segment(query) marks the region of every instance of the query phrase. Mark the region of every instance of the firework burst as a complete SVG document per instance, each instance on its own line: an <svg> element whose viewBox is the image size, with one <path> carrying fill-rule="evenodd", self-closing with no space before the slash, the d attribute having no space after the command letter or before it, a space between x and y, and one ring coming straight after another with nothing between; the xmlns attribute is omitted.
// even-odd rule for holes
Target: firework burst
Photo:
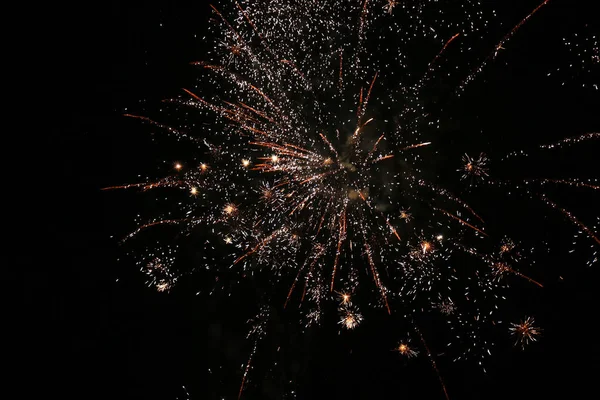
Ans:
<svg viewBox="0 0 600 400"><path fill-rule="evenodd" d="M462 159L464 164L462 171L463 173L462 179L466 179L471 178L471 180L478 179L483 179L488 176L488 169L487 165L489 161L485 155L486 154L481 153L478 158L472 158L465 154Z"/></svg>
<svg viewBox="0 0 600 400"><path fill-rule="evenodd" d="M339 323L345 328L349 330L355 329L363 320L363 316L357 309L350 306L346 306L340 309L341 314Z"/></svg>
<svg viewBox="0 0 600 400"><path fill-rule="evenodd" d="M230 3L224 10L212 6L215 48L206 61L193 62L201 76L201 85L165 102L179 110L191 110L212 121L200 138L143 117L126 114L198 146L199 157L194 167L176 162L172 176L109 188L149 190L163 188L184 190L179 218L170 214L141 223L124 240L131 240L158 226L177 226L184 234L201 233L205 250L218 249L219 262L206 261L200 269L216 273L236 274L237 279L263 275L271 286L265 301L288 312L294 304L306 326L322 324L324 304L337 304L340 325L347 330L358 329L364 318L358 307L364 304L389 314L402 309L412 322L419 310L448 318L469 333L455 335L474 344L454 359L468 358L478 346L490 354L488 342L480 338L476 325L495 323L496 304L512 275L543 288L542 283L516 270L522 256L514 240L498 240L488 233L484 220L465 200L439 184L432 160L445 149L435 146L439 124L430 114L433 105L423 94L435 73L444 64L444 55L467 33L479 32L486 23L478 1L468 1L460 8L467 18L454 23L436 24L446 14L436 11L436 18L425 17L439 2L419 1L410 7L404 1L248 1ZM394 42L407 47L415 38L399 27L408 20L407 29L422 30L437 46L420 77L414 78L407 73L408 57L387 45ZM142 268L158 291L168 291L180 276L171 270L172 257L150 255ZM488 157L482 152L478 157L462 156L462 178L501 187L503 183L490 177ZM243 373L241 395L260 340L265 334L269 312L262 310L252 325L253 348ZM497 55L503 44L544 4L546 0L504 37L489 57L457 86L460 93ZM521 343L533 342L540 331L530 318L510 329ZM550 208L557 209L598 244L597 234L538 190L534 193ZM597 132L543 146L537 150L547 150L598 138ZM407 340L395 349L408 358L418 355ZM415 328L446 393L434 359L422 334ZM573 186L597 189L596 184L564 179ZM526 187L555 183L560 180L526 181ZM523 156L524 152L513 152L498 162ZM434 22L426 30L423 17ZM478 250L481 243L495 251ZM368 296L354 296L359 292L370 292ZM487 311L481 303L493 305Z"/></svg>
<svg viewBox="0 0 600 400"><path fill-rule="evenodd" d="M509 330L511 334L515 339L515 346L519 345L523 348L529 344L536 341L538 337L542 331L539 327L535 327L534 324L535 323L534 318L530 317L526 317L519 323L511 323Z"/></svg>
<svg viewBox="0 0 600 400"><path fill-rule="evenodd" d="M402 341L397 347L395 350L397 351L403 356L410 359L411 358L415 357L418 355L418 351L414 350L408 341Z"/></svg>

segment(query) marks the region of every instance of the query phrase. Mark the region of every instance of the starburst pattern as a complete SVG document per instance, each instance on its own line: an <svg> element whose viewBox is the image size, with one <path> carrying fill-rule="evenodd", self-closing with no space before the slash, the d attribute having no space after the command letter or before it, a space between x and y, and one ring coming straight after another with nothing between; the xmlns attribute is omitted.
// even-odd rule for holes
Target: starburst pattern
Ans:
<svg viewBox="0 0 600 400"><path fill-rule="evenodd" d="M434 87L433 78L444 66L446 52L456 46L461 55L467 47L456 43L469 33L481 32L488 20L478 1L466 1L460 9L465 18L449 20L439 2L354 1L236 1L222 9L212 6L215 48L206 60L193 62L201 76L201 85L165 102L176 110L189 110L211 121L198 137L144 117L126 114L198 147L196 164L176 162L171 176L112 188L178 189L186 193L178 203L178 217L172 211L140 223L123 241L129 241L158 226L177 226L183 234L202 237L202 266L186 273L192 275L203 269L236 283L261 275L270 284L264 302L288 312L293 304L305 326L321 325L326 303L336 304L343 330L358 329L364 318L358 306L409 316L436 371L435 361L413 317L426 313L449 319L457 341L466 347L454 359L476 357L480 365L491 345L480 333L480 325L494 325L502 293L515 276L543 288L519 263L524 257L520 242L489 235L485 221L465 199L443 186L433 162L443 151L453 155L451 174L462 159L462 178L512 190L514 183L490 177L489 158L480 151L478 158L437 144L440 121L432 115L441 107L426 94ZM558 210L588 238L599 243L595 231L549 198L539 188L551 183L596 190L598 185L575 179L544 179L518 181L528 194L552 210ZM158 291L168 291L180 277L172 268L172 253L157 255L150 251L143 268ZM389 43L408 48L420 31L437 46L419 77L408 74L411 58ZM548 1L543 2L514 27L474 71L470 64L453 94L458 96L495 58L518 29ZM270 313L264 307L252 324L253 349L244 370L240 396L259 343L265 333ZM520 343L534 342L540 331L530 318L510 328ZM538 146L534 151L548 151L599 138L597 132ZM395 349L410 359L418 353L407 340ZM496 158L498 165L529 154L518 150Z"/></svg>
<svg viewBox="0 0 600 400"><path fill-rule="evenodd" d="M339 323L340 324L347 329L351 330L355 328L363 321L363 317L361 313L354 307L349 306L345 306L340 309L341 315Z"/></svg>
<svg viewBox="0 0 600 400"><path fill-rule="evenodd" d="M463 174L462 178L465 179L471 178L472 179L482 179L488 176L488 160L485 154L481 153L478 158L472 158L466 154L462 158L464 164L462 170Z"/></svg>
<svg viewBox="0 0 600 400"><path fill-rule="evenodd" d="M396 351L397 351L403 356L410 359L411 358L415 357L418 355L418 351L414 350L408 341L403 341L397 346Z"/></svg>
<svg viewBox="0 0 600 400"><path fill-rule="evenodd" d="M519 345L523 348L529 344L536 341L538 337L542 331L539 327L535 327L534 324L535 323L534 318L530 317L526 317L519 323L511 323L511 327L509 329L511 333L515 339L515 346Z"/></svg>

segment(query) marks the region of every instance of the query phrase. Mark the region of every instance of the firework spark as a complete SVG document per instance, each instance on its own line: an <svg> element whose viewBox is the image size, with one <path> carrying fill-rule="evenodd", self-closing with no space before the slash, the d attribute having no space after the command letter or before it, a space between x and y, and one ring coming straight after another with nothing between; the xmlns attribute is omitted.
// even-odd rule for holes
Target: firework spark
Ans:
<svg viewBox="0 0 600 400"><path fill-rule="evenodd" d="M404 341L399 344L395 350L399 352L402 356L409 358L409 359L417 356L418 355L418 351L414 350L413 349L409 343Z"/></svg>
<svg viewBox="0 0 600 400"><path fill-rule="evenodd" d="M346 306L341 309L341 315L339 323L344 327L349 330L356 328L363 320L362 314L358 312L357 308L351 308L350 306Z"/></svg>
<svg viewBox="0 0 600 400"><path fill-rule="evenodd" d="M526 317L519 323L511 323L511 327L509 327L509 331L515 338L515 346L520 344L522 348L533 342L537 341L537 337L541 334L542 330L538 327L534 327L535 320L531 317Z"/></svg>
<svg viewBox="0 0 600 400"><path fill-rule="evenodd" d="M471 178L474 179L482 179L489 176L488 173L488 167L487 169L488 159L483 152L481 153L478 158L472 158L466 154L462 158L464 165L462 169L463 174L462 178L465 179Z"/></svg>

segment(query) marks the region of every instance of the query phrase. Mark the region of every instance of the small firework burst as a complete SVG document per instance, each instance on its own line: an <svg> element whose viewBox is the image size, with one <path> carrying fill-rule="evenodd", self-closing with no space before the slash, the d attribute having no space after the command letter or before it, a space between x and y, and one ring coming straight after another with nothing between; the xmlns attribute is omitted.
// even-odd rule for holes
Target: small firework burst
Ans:
<svg viewBox="0 0 600 400"><path fill-rule="evenodd" d="M429 252L433 251L433 245L431 242L424 240L426 241L422 241L420 245L421 249L424 254Z"/></svg>
<svg viewBox="0 0 600 400"><path fill-rule="evenodd" d="M170 282L166 281L160 281L155 284L156 290L159 292L167 292L171 289L172 285Z"/></svg>
<svg viewBox="0 0 600 400"><path fill-rule="evenodd" d="M448 298L435 305L434 307L439 310L439 312L445 315L450 315L454 313L456 309L456 307L453 301L449 298Z"/></svg>
<svg viewBox="0 0 600 400"><path fill-rule="evenodd" d="M499 251L501 255L503 255L509 253L515 249L516 245L514 241L508 238L504 238L501 242Z"/></svg>
<svg viewBox="0 0 600 400"><path fill-rule="evenodd" d="M149 287L153 287L159 292L168 292L177 281L177 277L171 270L174 258L168 250L164 256L155 256L148 262L142 265L141 270L148 276L147 284Z"/></svg>
<svg viewBox="0 0 600 400"><path fill-rule="evenodd" d="M260 200L266 203L267 203L271 201L275 198L275 194L274 190L271 185L267 182L262 182L259 186L257 191L260 196Z"/></svg>
<svg viewBox="0 0 600 400"><path fill-rule="evenodd" d="M404 220L405 222L409 222L412 218L412 214L410 212L409 214L409 209L405 210L401 210L400 213L400 218Z"/></svg>
<svg viewBox="0 0 600 400"><path fill-rule="evenodd" d="M520 344L522 348L531 343L536 341L538 336L542 333L542 329L534 326L535 320L531 317L527 317L519 323L511 323L512 326L509 329L511 333L516 339L515 346Z"/></svg>
<svg viewBox="0 0 600 400"><path fill-rule="evenodd" d="M291 246L296 247L300 245L300 241L301 237L298 233L294 232L291 232L288 238L288 242Z"/></svg>
<svg viewBox="0 0 600 400"><path fill-rule="evenodd" d="M435 253L436 249L435 242L431 240L424 239L420 239L415 245L413 245L411 250L409 254L412 260L423 260L427 259Z"/></svg>
<svg viewBox="0 0 600 400"><path fill-rule="evenodd" d="M338 294L338 298L342 306L350 306L352 305L351 300L351 296L349 293L345 292L337 292Z"/></svg>
<svg viewBox="0 0 600 400"><path fill-rule="evenodd" d="M506 263L498 261L500 262L494 262L492 265L492 272L495 277L499 279L506 275L507 273L511 272L511 269Z"/></svg>
<svg viewBox="0 0 600 400"><path fill-rule="evenodd" d="M341 318L339 324L350 330L355 328L363 321L363 317L357 309L348 307L343 307L341 310Z"/></svg>
<svg viewBox="0 0 600 400"><path fill-rule="evenodd" d="M463 172L462 179L482 179L489 176L487 171L488 171L487 165L489 161L487 157L484 153L480 153L479 158L472 158L466 153L462 158L463 164L464 162L463 168L458 170Z"/></svg>
<svg viewBox="0 0 600 400"><path fill-rule="evenodd" d="M227 203L223 209L223 212L228 215L232 215L236 213L237 211L237 207L236 205L232 203Z"/></svg>
<svg viewBox="0 0 600 400"><path fill-rule="evenodd" d="M383 8L388 14L392 14L393 12L394 7L398 5L398 1L394 0L387 0L387 2L383 7Z"/></svg>
<svg viewBox="0 0 600 400"><path fill-rule="evenodd" d="M415 357L418 355L418 351L414 350L410 344L409 341L403 341L399 343L400 344L396 347L395 351L398 351L401 355L406 357L410 359L411 358Z"/></svg>

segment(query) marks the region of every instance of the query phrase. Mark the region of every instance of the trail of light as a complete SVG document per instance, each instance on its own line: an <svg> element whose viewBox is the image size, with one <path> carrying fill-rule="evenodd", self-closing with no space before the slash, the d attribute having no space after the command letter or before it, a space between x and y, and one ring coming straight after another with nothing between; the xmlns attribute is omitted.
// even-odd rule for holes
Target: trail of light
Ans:
<svg viewBox="0 0 600 400"><path fill-rule="evenodd" d="M378 71L374 76L374 77L371 83L368 91L364 101L359 109L359 118L358 116L359 121L361 120L364 115L366 111L373 87L378 76ZM367 124L365 122L365 124L363 126Z"/></svg>
<svg viewBox="0 0 600 400"><path fill-rule="evenodd" d="M287 149L286 146L293 147L288 145L280 145L275 143L267 142L249 142L249 144L264 147L279 151L283 154L298 158L309 160L315 160L307 155L295 151ZM268 157L264 159L272 159Z"/></svg>
<svg viewBox="0 0 600 400"><path fill-rule="evenodd" d="M340 49L340 53L339 72L339 78L338 83L340 91L341 90L343 85L343 68L342 70L343 64L343 51L344 50Z"/></svg>
<svg viewBox="0 0 600 400"><path fill-rule="evenodd" d="M308 261L307 259L306 261L303 265L299 270L294 280L286 298L286 300L284 304L284 309L286 308L288 303L290 299L294 289L296 285L301 273L306 265Z"/></svg>
<svg viewBox="0 0 600 400"><path fill-rule="evenodd" d="M360 119L359 117L361 110L363 99L363 88L361 87L359 95L359 100L357 108L357 117L358 123L360 123ZM358 127L355 132L355 136L358 132Z"/></svg>
<svg viewBox="0 0 600 400"><path fill-rule="evenodd" d="M121 240L122 243L129 239L133 237L143 230L147 229L147 228L159 225L171 225L189 221L197 221L197 219L189 218L185 218L183 219L179 219L161 220L150 223L145 224L137 228L137 229L130 233Z"/></svg>
<svg viewBox="0 0 600 400"><path fill-rule="evenodd" d="M399 234L398 234L396 230L386 218L386 223L393 233L397 238L400 242L401 238Z"/></svg>
<svg viewBox="0 0 600 400"><path fill-rule="evenodd" d="M169 178L165 178L161 180L156 182L151 182L130 184L115 186L105 187L100 190L113 190L122 189L137 188L141 187L145 191L161 187L172 187L183 186L186 182L181 180L173 181Z"/></svg>
<svg viewBox="0 0 600 400"><path fill-rule="evenodd" d="M266 94L258 88L250 83L246 81L242 80L236 75L232 72L221 66L212 65L201 61L199 61L190 63L193 65L203 66L204 68L211 69L217 71L222 72L233 78L234 81L244 87L248 87L258 94L269 104L273 107L273 108L284 121L287 121L287 118L282 114L280 110ZM197 99L201 100L205 104L211 104L203 100L194 95ZM192 93L186 90L187 93Z"/></svg>
<svg viewBox="0 0 600 400"><path fill-rule="evenodd" d="M245 11L236 0L235 3L237 7L243 15L256 34L258 36L265 47L270 53L270 50L264 41L263 35L258 31L255 25L251 20L247 13Z"/></svg>
<svg viewBox="0 0 600 400"><path fill-rule="evenodd" d="M253 85L249 84L247 85L260 95L283 117L283 116L280 112L278 107L276 106L275 105L269 97L259 89Z"/></svg>
<svg viewBox="0 0 600 400"><path fill-rule="evenodd" d="M257 58L251 53L247 44L242 37L233 27L223 16L212 4L208 4L213 10L221 19L227 26L231 32L235 35L239 42L243 44L245 49L253 59Z"/></svg>
<svg viewBox="0 0 600 400"><path fill-rule="evenodd" d="M474 230L487 237L488 237L488 235L480 229L472 225L460 218L442 209L433 207L434 210L439 211L448 216L456 220L462 224Z"/></svg>
<svg viewBox="0 0 600 400"><path fill-rule="evenodd" d="M338 170L334 170L336 171L329 171L319 174L315 175L300 182L300 184L304 184L310 182L314 180L323 178L325 176L332 174L336 174L340 171Z"/></svg>
<svg viewBox="0 0 600 400"><path fill-rule="evenodd" d="M288 293L286 300L284 304L284 309L285 309L290 299L301 273L306 265L308 261L308 258L305 263L303 265L299 270L297 275ZM327 247L319 245L321 246L317 246L318 250L316 254L313 256L313 260L309 268L311 270L322 255L325 253L326 248Z"/></svg>
<svg viewBox="0 0 600 400"><path fill-rule="evenodd" d="M452 42L459 36L460 36L460 32L458 33L457 33L448 40L445 44L441 50L436 56L431 63L430 62L429 68L438 60L441 55Z"/></svg>
<svg viewBox="0 0 600 400"><path fill-rule="evenodd" d="M529 282L534 284L542 288L544 287L541 283L511 268L507 266L505 266L509 272L510 272L516 275L529 281Z"/></svg>
<svg viewBox="0 0 600 400"><path fill-rule="evenodd" d="M223 109L222 112L228 114L229 118L241 124L245 121L251 122L259 124L263 123L263 122L244 112L241 107L235 104L225 101L223 102L228 105L233 109Z"/></svg>
<svg viewBox="0 0 600 400"><path fill-rule="evenodd" d="M392 154L388 154L390 155L381 156L371 162L374 164L387 159L393 158L395 156Z"/></svg>
<svg viewBox="0 0 600 400"><path fill-rule="evenodd" d="M420 81L420 85L422 85L431 71L436 62L441 56L448 46L459 36L460 36L460 33L457 33L448 40L437 55L434 58L430 63L423 76Z"/></svg>
<svg viewBox="0 0 600 400"><path fill-rule="evenodd" d="M202 139L192 137L185 133L177 130L169 126L161 124L146 117L129 114L126 113L122 116L138 119L144 121L163 129L179 138L182 138L193 142L200 143Z"/></svg>
<svg viewBox="0 0 600 400"><path fill-rule="evenodd" d="M259 338L258 336L255 340L254 345L245 368L238 395L238 400L241 398L244 387L245 382L251 365L252 360L256 352Z"/></svg>
<svg viewBox="0 0 600 400"><path fill-rule="evenodd" d="M363 4L362 10L359 21L358 38L357 48L355 61L355 65L358 66L360 49L362 49L362 43L364 39L365 26L365 22L368 12L368 8L367 8L369 0L365 0Z"/></svg>
<svg viewBox="0 0 600 400"><path fill-rule="evenodd" d="M370 158L375 151L379 143L384 137L386 135L382 134L378 139L374 145L371 151L370 151L365 159L365 162Z"/></svg>
<svg viewBox="0 0 600 400"><path fill-rule="evenodd" d="M550 200L544 195L539 196L543 202L552 208L557 210L564 214L572 223L579 227L592 239L598 244L600 245L600 240L593 231L580 221L571 213L557 204Z"/></svg>
<svg viewBox="0 0 600 400"><path fill-rule="evenodd" d="M329 207L332 203L333 197L331 197L329 202L327 204L324 211L322 216L320 222L319 226L315 235L315 237L318 236L318 235L320 231Z"/></svg>
<svg viewBox="0 0 600 400"><path fill-rule="evenodd" d="M594 133L588 133L573 137L566 138L556 142L539 146L538 148L546 150L549 149L557 149L576 144L585 141L600 138L600 133L592 132ZM516 150L507 154L502 160L507 160L511 158L522 157L526 157L530 155L523 150Z"/></svg>
<svg viewBox="0 0 600 400"><path fill-rule="evenodd" d="M304 284L302 295L298 306L300 309L302 305L305 298L306 293L308 286L309 279L308 274L307 275L305 278L305 286Z"/></svg>
<svg viewBox="0 0 600 400"><path fill-rule="evenodd" d="M566 138L560 141L550 144L544 145L540 145L540 148L545 149L550 149L558 147L562 147L562 145L567 145L576 144L582 141L600 138L600 133L593 132L595 133L588 133L574 137Z"/></svg>
<svg viewBox="0 0 600 400"><path fill-rule="evenodd" d="M213 111L220 114L224 112L225 110L224 108L217 106L201 98L200 97L189 90L184 88L182 88L182 90L191 96L201 104Z"/></svg>
<svg viewBox="0 0 600 400"><path fill-rule="evenodd" d="M336 159L339 159L339 157L338 153L334 147L326 137L321 133L319 133L320 136L324 142L328 145L330 149L335 155Z"/></svg>
<svg viewBox="0 0 600 400"><path fill-rule="evenodd" d="M271 241L280 234L286 231L287 230L285 227L280 229L273 232L273 233L263 240L252 249L248 252L236 259L233 264L235 265L236 264L243 259L250 255L254 253L261 248Z"/></svg>
<svg viewBox="0 0 600 400"><path fill-rule="evenodd" d="M434 185L429 183L422 179L418 179L412 175L408 177L412 182L416 183L421 186L426 187L440 195L446 198L455 202L460 205L466 209L478 219L482 222L484 221L469 205L459 198L454 195L446 189L438 187Z"/></svg>
<svg viewBox="0 0 600 400"><path fill-rule="evenodd" d="M302 79L305 83L306 85L308 82L304 75L297 67L292 61L284 59L281 60L282 63L290 65L293 69Z"/></svg>
<svg viewBox="0 0 600 400"><path fill-rule="evenodd" d="M293 209L292 210L289 214L290 215L294 214L294 213L298 208L302 209L307 202L313 197L316 195L314 192L311 192L303 201L299 202L297 206Z"/></svg>
<svg viewBox="0 0 600 400"><path fill-rule="evenodd" d="M425 143L413 144L415 145L410 145L399 150L402 151L417 148L427 146L431 144L433 142L423 142Z"/></svg>
<svg viewBox="0 0 600 400"><path fill-rule="evenodd" d="M396 229L392 226L387 217L386 218L382 211L378 211L382 218L386 219L386 223L391 230L392 232L397 238L400 242L401 238L399 234L398 234ZM361 191L357 191L362 199L367 205L371 211L375 211L375 210L367 199L363 194Z"/></svg>
<svg viewBox="0 0 600 400"><path fill-rule="evenodd" d="M426 342L424 337L413 318L412 321L415 330L419 336L422 343L427 353L433 368L436 373L444 393L447 400L449 400L449 396L446 387L439 370Z"/></svg>
<svg viewBox="0 0 600 400"><path fill-rule="evenodd" d="M336 272L340 254L341 254L341 248L342 244L346 237L346 209L343 210L342 216L339 220L339 232L336 253L332 275L331 283L330 287L330 291L333 291Z"/></svg>
<svg viewBox="0 0 600 400"><path fill-rule="evenodd" d="M583 187L598 190L600 189L600 185L594 185L576 180L562 179L541 179L537 180L533 179L523 180L527 184L539 183L537 184L544 185L550 183L558 184L562 184L575 187Z"/></svg>
<svg viewBox="0 0 600 400"><path fill-rule="evenodd" d="M240 106L252 112L265 119L270 123L277 124L277 122L264 113L243 103L239 103L239 106L230 102L224 101L225 104L227 104L236 109L237 114L241 114L244 117L254 122L259 123L263 123L263 121L260 121L243 112L240 107Z"/></svg>
<svg viewBox="0 0 600 400"><path fill-rule="evenodd" d="M367 256L374 280L376 285L380 290L382 298L384 301L388 314L391 314L391 310L388 303L387 297L385 293L385 288L382 286L380 278L372 256L371 249L366 238L365 233L364 226L363 228L363 241L364 239L365 252Z"/></svg>
<svg viewBox="0 0 600 400"><path fill-rule="evenodd" d="M467 253L477 258L493 268L496 263L492 259L487 256L482 255L475 251L474 249L465 247L465 246L459 243L450 242L455 246ZM515 270L507 265L503 263L502 267L502 271L505 271L515 275L528 281L536 285L541 288L544 288L543 284L524 274L520 272Z"/></svg>
<svg viewBox="0 0 600 400"><path fill-rule="evenodd" d="M517 31L520 27L524 24L540 9L551 0L545 0L539 5L529 14L522 20L510 31L504 36L496 46L493 52L488 55L484 60L479 67L463 80L463 82L459 85L458 90L464 91L466 85L475 79L475 78L491 60L496 58L499 50L504 48L503 46Z"/></svg>
<svg viewBox="0 0 600 400"><path fill-rule="evenodd" d="M244 103L240 103L241 106L253 112L272 123L277 124L277 122L269 117L268 118L267 114L254 108L249 106Z"/></svg>

